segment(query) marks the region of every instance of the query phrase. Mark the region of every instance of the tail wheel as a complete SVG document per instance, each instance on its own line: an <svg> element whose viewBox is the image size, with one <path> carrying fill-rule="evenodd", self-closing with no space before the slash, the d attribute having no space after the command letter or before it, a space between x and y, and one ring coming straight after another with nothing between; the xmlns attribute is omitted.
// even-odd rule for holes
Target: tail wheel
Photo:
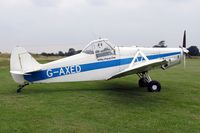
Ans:
<svg viewBox="0 0 200 133"><path fill-rule="evenodd" d="M154 80L148 83L148 91L151 92L160 92L161 88L161 86L159 82L158 81L154 81Z"/></svg>
<svg viewBox="0 0 200 133"><path fill-rule="evenodd" d="M148 83L147 82L144 78L140 78L140 80L138 82L139 87L146 87Z"/></svg>

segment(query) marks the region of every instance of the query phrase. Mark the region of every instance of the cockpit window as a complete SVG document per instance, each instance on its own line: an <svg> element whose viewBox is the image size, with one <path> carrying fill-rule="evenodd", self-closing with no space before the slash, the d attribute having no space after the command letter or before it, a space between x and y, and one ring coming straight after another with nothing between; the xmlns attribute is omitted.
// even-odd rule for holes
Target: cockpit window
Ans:
<svg viewBox="0 0 200 133"><path fill-rule="evenodd" d="M115 51L114 48L112 48L111 44L106 40L96 40L98 41L94 41L89 44L88 45L83 51L83 53L90 54L96 54L96 57L97 59L103 57L115 55Z"/></svg>
<svg viewBox="0 0 200 133"><path fill-rule="evenodd" d="M105 41L102 41L95 43L94 47L97 59L98 58L106 56L114 55L115 53L114 49L107 43Z"/></svg>
<svg viewBox="0 0 200 133"><path fill-rule="evenodd" d="M90 54L94 54L94 52L93 45L91 45L87 47L83 52L83 53Z"/></svg>

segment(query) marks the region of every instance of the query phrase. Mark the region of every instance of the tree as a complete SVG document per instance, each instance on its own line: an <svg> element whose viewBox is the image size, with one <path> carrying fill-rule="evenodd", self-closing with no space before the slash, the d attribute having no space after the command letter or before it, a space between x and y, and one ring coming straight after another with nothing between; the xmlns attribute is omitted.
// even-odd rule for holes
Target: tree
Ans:
<svg viewBox="0 0 200 133"><path fill-rule="evenodd" d="M42 52L41 55L45 56L49 55L45 52Z"/></svg>
<svg viewBox="0 0 200 133"><path fill-rule="evenodd" d="M64 56L65 54L61 51L59 51L58 54L60 56Z"/></svg>
<svg viewBox="0 0 200 133"><path fill-rule="evenodd" d="M59 52L57 53L53 54L55 53L50 53L42 52L41 55L46 56L71 56L79 53L83 50L77 50L77 52L74 48L70 48L68 51L68 52L57 51Z"/></svg>
<svg viewBox="0 0 200 133"><path fill-rule="evenodd" d="M167 46L166 44L165 46L165 41L163 40L161 41L156 45L152 46L155 48L157 47L160 48L166 48Z"/></svg>
<svg viewBox="0 0 200 133"><path fill-rule="evenodd" d="M199 50L197 46L190 46L189 49L188 47L189 55L194 56L199 56L200 55Z"/></svg>
<svg viewBox="0 0 200 133"><path fill-rule="evenodd" d="M76 54L76 52L74 48L70 48L68 52L69 57L70 56Z"/></svg>

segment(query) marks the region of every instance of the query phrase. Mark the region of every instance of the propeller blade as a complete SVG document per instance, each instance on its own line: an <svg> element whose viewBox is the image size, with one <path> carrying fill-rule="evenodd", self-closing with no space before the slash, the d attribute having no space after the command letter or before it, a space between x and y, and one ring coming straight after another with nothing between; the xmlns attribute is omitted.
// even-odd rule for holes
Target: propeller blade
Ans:
<svg viewBox="0 0 200 133"><path fill-rule="evenodd" d="M186 48L186 30L184 31L183 42L183 48Z"/></svg>
<svg viewBox="0 0 200 133"><path fill-rule="evenodd" d="M183 55L184 53L183 57L184 69L186 68L186 56L188 53L189 52L186 48L186 30L184 31L183 42L183 47L182 45Z"/></svg>

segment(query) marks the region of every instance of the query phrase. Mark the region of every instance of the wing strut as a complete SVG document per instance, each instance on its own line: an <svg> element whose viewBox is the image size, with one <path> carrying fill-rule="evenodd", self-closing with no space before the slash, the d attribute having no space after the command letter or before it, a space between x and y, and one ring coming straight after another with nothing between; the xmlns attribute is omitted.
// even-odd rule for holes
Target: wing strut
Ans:
<svg viewBox="0 0 200 133"><path fill-rule="evenodd" d="M137 62L149 61L149 60L143 52L139 49L138 50L134 56L134 57L130 65L129 64L129 68L133 67L134 63Z"/></svg>

